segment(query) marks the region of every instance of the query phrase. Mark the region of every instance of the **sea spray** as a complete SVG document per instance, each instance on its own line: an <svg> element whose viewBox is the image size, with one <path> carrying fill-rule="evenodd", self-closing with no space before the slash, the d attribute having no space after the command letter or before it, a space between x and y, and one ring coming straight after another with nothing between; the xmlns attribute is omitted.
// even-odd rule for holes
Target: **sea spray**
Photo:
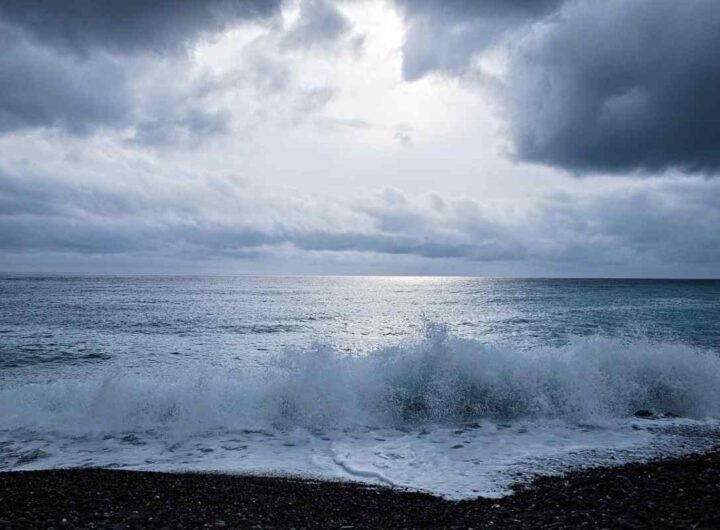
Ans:
<svg viewBox="0 0 720 530"><path fill-rule="evenodd" d="M630 416L639 408L693 418L720 417L720 358L716 353L681 344L599 337L576 338L567 346L524 350L508 344L494 344L453 336L443 326L430 326L424 339L380 347L362 354L349 354L321 344L307 351L287 350L272 359L267 366L232 371L192 370L158 374L123 375L114 371L100 379L29 384L0 389L0 429L48 429L73 432L128 431L162 428L193 433L213 429L284 428L352 428L362 426L400 427L427 424L451 425L488 420L506 422L520 420L558 419L576 424Z"/></svg>

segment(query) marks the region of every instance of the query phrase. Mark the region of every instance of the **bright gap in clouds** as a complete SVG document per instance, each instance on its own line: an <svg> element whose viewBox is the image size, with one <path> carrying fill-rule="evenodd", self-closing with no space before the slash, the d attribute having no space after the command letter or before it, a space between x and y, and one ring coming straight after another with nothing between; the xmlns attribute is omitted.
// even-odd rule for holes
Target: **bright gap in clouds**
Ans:
<svg viewBox="0 0 720 530"><path fill-rule="evenodd" d="M432 76L410 83L401 78L404 25L397 11L387 2L339 3L339 8L348 21L348 32L335 42L288 48L282 43L299 17L298 3L290 3L274 26L244 25L198 46L194 52L195 68L234 87L221 96L234 113L233 134L210 147L217 150L203 160L204 167L212 166L214 160L222 162L215 167L236 167L247 178L267 184L295 187L308 191L339 193L392 186L410 190L436 190L440 180L442 191L460 195L478 190L497 196L508 195L508 180L496 187L497 171L515 171L515 165L501 158L502 141L497 134L500 124L493 102L473 87L456 79ZM313 110L313 100L329 98ZM248 71L255 72L252 81L243 77Z"/></svg>

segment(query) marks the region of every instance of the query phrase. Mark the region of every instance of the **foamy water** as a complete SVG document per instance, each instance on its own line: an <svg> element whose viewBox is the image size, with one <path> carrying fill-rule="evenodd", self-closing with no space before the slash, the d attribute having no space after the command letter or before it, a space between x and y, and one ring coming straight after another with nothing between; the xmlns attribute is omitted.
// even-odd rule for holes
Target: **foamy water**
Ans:
<svg viewBox="0 0 720 530"><path fill-rule="evenodd" d="M116 365L84 378L28 382L16 381L0 390L0 464L5 470L84 466L161 470L191 470L294 475L357 480L422 490L453 498L509 494L510 485L538 473L556 473L573 468L612 464L708 449L717 442L720 412L720 358L711 350L676 343L597 337L575 338L566 345L527 349L451 335L446 325L426 324L424 337L351 354L324 345L270 355L265 365L221 369L195 365L137 370L129 375ZM647 420L632 417L640 409L668 413L670 417Z"/></svg>

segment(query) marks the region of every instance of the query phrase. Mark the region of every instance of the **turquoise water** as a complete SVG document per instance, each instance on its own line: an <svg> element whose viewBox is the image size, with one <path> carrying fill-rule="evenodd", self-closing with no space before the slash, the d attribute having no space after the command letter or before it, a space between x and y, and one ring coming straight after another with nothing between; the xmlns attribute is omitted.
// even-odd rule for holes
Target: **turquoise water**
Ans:
<svg viewBox="0 0 720 530"><path fill-rule="evenodd" d="M445 324L454 335L492 342L509 342L521 348L564 345L578 337L597 335L626 339L642 337L720 350L720 281L594 280L353 277L62 277L0 276L0 370L35 366L34 371L58 371L64 365L102 365L111 362L134 367L166 362L177 363L179 357L215 364L261 362L264 356L288 348L306 348L315 342L331 345L341 351L363 352L378 346L419 337L427 321Z"/></svg>

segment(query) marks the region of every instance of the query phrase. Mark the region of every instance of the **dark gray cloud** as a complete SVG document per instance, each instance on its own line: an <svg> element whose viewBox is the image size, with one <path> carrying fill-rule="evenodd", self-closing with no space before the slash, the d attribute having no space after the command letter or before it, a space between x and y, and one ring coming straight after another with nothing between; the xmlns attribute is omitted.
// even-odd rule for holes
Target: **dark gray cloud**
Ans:
<svg viewBox="0 0 720 530"><path fill-rule="evenodd" d="M473 56L493 44L508 31L515 29L520 25L537 19L553 11L564 0L396 0L406 20L406 35L402 50L403 54L402 72L405 79L410 81L418 79L436 70L450 75L459 75L466 71Z"/></svg>
<svg viewBox="0 0 720 530"><path fill-rule="evenodd" d="M720 3L710 0L679 2L668 0L611 1L605 2L572 2L556 17L541 25L518 46L512 62L507 94L511 126L517 153L520 159L563 167L575 171L627 172L632 170L661 171L669 167L712 173L720 167L720 33Z"/></svg>
<svg viewBox="0 0 720 530"><path fill-rule="evenodd" d="M524 249L507 241L490 240L467 243L444 241L440 234L425 235L421 234L407 235L403 234L338 232L314 231L303 233L287 233L287 242L302 250L311 251L340 252L365 252L395 255L409 255L430 258L458 258L474 261L514 260L523 257Z"/></svg>
<svg viewBox="0 0 720 530"><path fill-rule="evenodd" d="M275 12L282 0L102 0L3 0L0 4L0 19L28 33L36 40L53 47L80 54L86 54L98 48L121 53L175 51L202 35L214 33L242 19L267 17Z"/></svg>
<svg viewBox="0 0 720 530"><path fill-rule="evenodd" d="M694 180L686 185L672 183L655 186L624 189L583 198L566 195L557 196L542 203L534 220L530 225L539 252L552 262L573 262L589 266L598 263L607 263L622 268L630 264L670 264L685 267L695 264L720 264L720 234L715 228L720 225L720 187L715 181L710 183ZM716 195L708 199L707 194Z"/></svg>
<svg viewBox="0 0 720 530"><path fill-rule="evenodd" d="M174 141L211 136L225 131L229 120L228 111L205 109L202 104L204 97L192 90L177 94L172 91L161 91L160 96L150 97L135 90L135 64L103 52L96 53L82 58L58 52L51 48L38 46L25 39L16 31L0 26L3 52L0 56L0 134L31 128L53 128L74 135L89 135L100 129L134 129L133 141L153 145L167 144Z"/></svg>
<svg viewBox="0 0 720 530"><path fill-rule="evenodd" d="M403 52L403 74L410 81L435 71L450 75L468 74L472 58L488 48L502 46L507 56L509 73L501 90L515 155L521 160L559 167L578 174L598 172L653 174L674 167L684 172L714 174L720 166L720 36L720 3L714 0L679 2L672 0L579 0L530 2L458 1L445 2L398 0L409 25Z"/></svg>
<svg viewBox="0 0 720 530"><path fill-rule="evenodd" d="M75 135L88 135L104 129L119 132L123 138L137 145L156 147L192 144L229 131L234 109L246 116L261 115L257 101L283 94L291 89L291 64L282 57L282 51L319 44L325 45L348 31L348 23L332 3L319 0L301 3L299 20L290 28L283 27L277 14L284 0L184 0L144 2L132 0L95 2L90 0L24 1L9 0L0 4L0 135L31 128L48 128ZM223 29L248 20L264 20L269 33L255 39L245 46L234 70L224 77L201 71L187 54L179 53L205 36L212 36ZM289 121L296 123L325 104L332 96L332 88L306 86L295 98ZM224 94L246 92L247 105L233 109Z"/></svg>
<svg viewBox="0 0 720 530"><path fill-rule="evenodd" d="M128 79L123 65L113 58L103 54L87 60L81 60L56 54L52 50L31 45L15 31L0 25L0 127L0 133L30 127L46 127L57 126L77 134L86 132L92 128L106 124L125 123L132 106L132 99L128 89Z"/></svg>
<svg viewBox="0 0 720 530"><path fill-rule="evenodd" d="M181 138L205 136L225 131L228 119L227 112L206 110L187 96L183 99L168 93L143 107L143 96L134 86L142 66L133 55L142 52L153 54L179 51L202 35L211 33L242 20L269 16L276 11L281 1L237 0L139 2L132 0L95 2L90 0L26 1L8 0L0 4L0 133L35 127L55 128L74 134L89 134L102 127L121 128L137 126L135 139L155 145ZM184 81L181 71L176 73L172 87ZM176 66L180 70L187 68L180 57Z"/></svg>

